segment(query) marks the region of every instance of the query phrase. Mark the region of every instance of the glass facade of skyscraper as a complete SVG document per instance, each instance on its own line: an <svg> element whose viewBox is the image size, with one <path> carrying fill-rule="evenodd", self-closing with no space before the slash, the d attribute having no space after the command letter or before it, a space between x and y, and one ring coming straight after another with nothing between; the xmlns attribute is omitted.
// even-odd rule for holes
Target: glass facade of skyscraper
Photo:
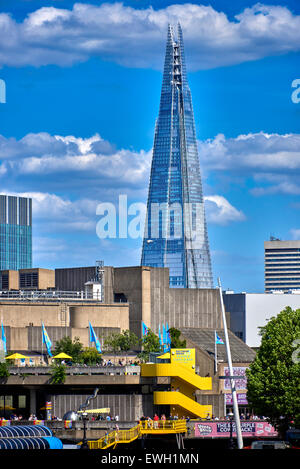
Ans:
<svg viewBox="0 0 300 469"><path fill-rule="evenodd" d="M0 195L0 270L15 270L32 267L32 199L5 195Z"/></svg>
<svg viewBox="0 0 300 469"><path fill-rule="evenodd" d="M213 288L213 282L209 246L206 223L196 136L191 94L187 80L182 33L179 23L176 41L173 28L169 25L159 113L156 124L147 208L147 214L142 252L141 266L168 267L170 275L170 286L182 288Z"/></svg>

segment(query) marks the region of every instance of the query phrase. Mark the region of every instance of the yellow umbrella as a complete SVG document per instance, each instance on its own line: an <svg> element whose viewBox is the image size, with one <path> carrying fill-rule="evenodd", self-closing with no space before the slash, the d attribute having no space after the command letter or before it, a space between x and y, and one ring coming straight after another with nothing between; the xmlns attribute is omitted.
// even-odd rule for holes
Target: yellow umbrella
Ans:
<svg viewBox="0 0 300 469"><path fill-rule="evenodd" d="M15 353L9 356L5 357L5 359L16 359L29 358L19 353Z"/></svg>
<svg viewBox="0 0 300 469"><path fill-rule="evenodd" d="M72 357L62 352L52 358L59 359L67 358L71 359Z"/></svg>

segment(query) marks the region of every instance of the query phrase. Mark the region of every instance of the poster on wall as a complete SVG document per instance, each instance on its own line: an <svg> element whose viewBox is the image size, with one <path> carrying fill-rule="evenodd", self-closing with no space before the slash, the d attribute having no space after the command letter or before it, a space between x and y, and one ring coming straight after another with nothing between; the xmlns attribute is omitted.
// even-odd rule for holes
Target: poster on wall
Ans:
<svg viewBox="0 0 300 469"><path fill-rule="evenodd" d="M241 376L244 378L236 379L235 380L235 386L237 390L241 389L243 390L247 389L247 382L246 371L247 367L233 367L233 376ZM229 379L225 379L224 382L224 390L231 390L230 381ZM224 375L226 376L230 376L230 372L228 367L224 367Z"/></svg>
<svg viewBox="0 0 300 469"><path fill-rule="evenodd" d="M195 437L210 437L215 438L230 437L230 421L227 422L203 422L195 424ZM261 422L245 421L241 423L241 429L243 437L274 437L278 435L276 430L270 423L266 422ZM233 436L236 436L235 422L232 422Z"/></svg>
<svg viewBox="0 0 300 469"><path fill-rule="evenodd" d="M247 394L245 393L237 393L237 399L238 405L244 405L244 406L248 405ZM233 405L232 393L228 393L226 394L225 395L225 402L227 406Z"/></svg>

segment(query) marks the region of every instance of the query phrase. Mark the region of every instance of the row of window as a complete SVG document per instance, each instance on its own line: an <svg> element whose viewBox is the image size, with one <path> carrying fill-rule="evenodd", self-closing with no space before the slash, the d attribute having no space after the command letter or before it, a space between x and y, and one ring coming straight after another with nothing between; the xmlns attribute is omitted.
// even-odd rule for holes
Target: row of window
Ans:
<svg viewBox="0 0 300 469"><path fill-rule="evenodd" d="M265 252L269 252L267 253L274 252L300 252L300 248L281 248L277 249L265 249Z"/></svg>

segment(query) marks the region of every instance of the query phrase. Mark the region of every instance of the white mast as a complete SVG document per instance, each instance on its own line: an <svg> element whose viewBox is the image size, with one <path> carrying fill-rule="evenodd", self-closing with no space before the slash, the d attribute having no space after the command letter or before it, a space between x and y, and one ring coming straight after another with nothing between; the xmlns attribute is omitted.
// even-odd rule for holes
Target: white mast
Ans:
<svg viewBox="0 0 300 469"><path fill-rule="evenodd" d="M230 376L230 381L232 396L234 416L236 429L237 440L239 449L243 449L243 442L241 428L239 412L238 408L237 395L235 385L235 381L233 377L233 371L231 355L227 326L225 311L223 300L221 283L218 277L218 283L219 289L222 314L224 329L225 341L227 356L229 370Z"/></svg>

